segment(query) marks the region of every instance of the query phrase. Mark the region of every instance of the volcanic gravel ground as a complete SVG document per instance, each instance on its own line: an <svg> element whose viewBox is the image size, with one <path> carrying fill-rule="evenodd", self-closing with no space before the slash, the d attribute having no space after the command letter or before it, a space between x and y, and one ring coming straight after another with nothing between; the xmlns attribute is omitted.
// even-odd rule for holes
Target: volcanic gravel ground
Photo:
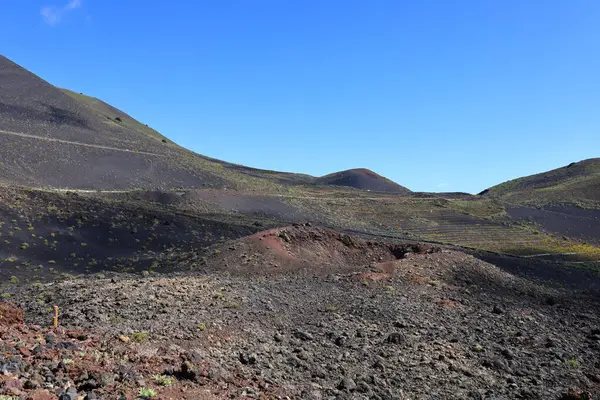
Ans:
<svg viewBox="0 0 600 400"><path fill-rule="evenodd" d="M156 388L161 394L210 381L216 395L226 390L232 397L326 399L553 399L572 388L600 395L600 321L598 300L574 291L562 291L533 284L465 254L445 250L434 254L408 255L387 267L389 274L377 275L371 265L335 273L314 275L288 273L266 277L258 273L231 276L226 269L205 275L68 281L26 288L13 299L24 308L27 322L49 325L48 305L59 304L62 325L80 327L112 338L135 337L134 332L149 332L148 340L142 344L126 343L133 349L143 346L147 354L154 354L166 345L180 358L163 358L164 368L180 378L171 389ZM210 370L205 376L191 371ZM178 364L183 356L188 366Z"/></svg>
<svg viewBox="0 0 600 400"><path fill-rule="evenodd" d="M538 209L525 207L515 207L507 208L507 212L511 218L528 220L539 224L543 229L556 234L588 240L595 243L600 243L600 210L587 210L570 206L554 206L542 209Z"/></svg>

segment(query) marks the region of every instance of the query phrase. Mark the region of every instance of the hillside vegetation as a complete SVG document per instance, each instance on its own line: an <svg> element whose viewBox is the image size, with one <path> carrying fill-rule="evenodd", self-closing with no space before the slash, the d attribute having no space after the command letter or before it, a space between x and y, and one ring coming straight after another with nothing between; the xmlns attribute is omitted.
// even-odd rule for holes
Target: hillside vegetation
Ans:
<svg viewBox="0 0 600 400"><path fill-rule="evenodd" d="M481 193L486 196L500 198L508 202L533 205L540 205L559 202L568 203L575 203L584 207L600 207L600 158L595 158L572 163L564 167L541 173L512 180L492 187Z"/></svg>

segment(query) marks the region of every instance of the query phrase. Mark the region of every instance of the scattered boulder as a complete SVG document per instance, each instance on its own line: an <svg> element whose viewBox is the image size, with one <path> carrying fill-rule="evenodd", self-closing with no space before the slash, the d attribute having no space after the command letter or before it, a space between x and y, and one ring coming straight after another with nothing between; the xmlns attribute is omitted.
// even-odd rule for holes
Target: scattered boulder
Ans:
<svg viewBox="0 0 600 400"><path fill-rule="evenodd" d="M312 335L309 333L301 330L297 330L294 332L294 336L299 339L305 341L310 341L314 339Z"/></svg>
<svg viewBox="0 0 600 400"><path fill-rule="evenodd" d="M392 344L401 344L405 342L405 336L401 333L397 332L393 332L388 335L386 339L386 342Z"/></svg>
<svg viewBox="0 0 600 400"><path fill-rule="evenodd" d="M504 313L504 309L497 305L494 305L492 312L495 314L500 314Z"/></svg>
<svg viewBox="0 0 600 400"><path fill-rule="evenodd" d="M339 383L337 387L337 388L341 390L345 390L351 392L357 389L357 385L354 380L349 377L344 377Z"/></svg>

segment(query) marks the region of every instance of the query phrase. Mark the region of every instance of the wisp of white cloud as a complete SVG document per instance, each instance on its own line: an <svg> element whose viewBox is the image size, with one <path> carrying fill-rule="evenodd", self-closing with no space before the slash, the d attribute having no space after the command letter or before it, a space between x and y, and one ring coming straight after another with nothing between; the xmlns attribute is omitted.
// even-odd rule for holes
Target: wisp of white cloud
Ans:
<svg viewBox="0 0 600 400"><path fill-rule="evenodd" d="M443 183L440 183L436 186L439 188L445 188L449 186L450 186L450 184L446 182L441 182Z"/></svg>
<svg viewBox="0 0 600 400"><path fill-rule="evenodd" d="M81 0L71 0L65 5L61 7L55 6L49 6L43 7L40 11L40 13L43 18L44 22L51 26L54 26L60 22L64 14L68 12L77 8L81 7Z"/></svg>
<svg viewBox="0 0 600 400"><path fill-rule="evenodd" d="M79 0L71 0L64 8L69 10L77 8L81 6L81 1Z"/></svg>

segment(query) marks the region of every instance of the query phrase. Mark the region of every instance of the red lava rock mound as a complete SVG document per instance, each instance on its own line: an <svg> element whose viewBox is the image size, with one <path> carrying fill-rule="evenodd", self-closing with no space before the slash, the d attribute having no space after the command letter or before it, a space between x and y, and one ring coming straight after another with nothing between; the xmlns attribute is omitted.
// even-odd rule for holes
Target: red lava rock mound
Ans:
<svg viewBox="0 0 600 400"><path fill-rule="evenodd" d="M385 273L391 273L394 267L394 261L406 257L410 254L423 254L436 252L440 249L421 244L397 244L369 241L327 228L313 227L308 224L295 224L290 226L263 231L241 239L219 251L213 260L215 265L237 272L270 272L283 271L300 267L309 267L315 271L320 270L329 271L333 268L344 268L371 266Z"/></svg>
<svg viewBox="0 0 600 400"><path fill-rule="evenodd" d="M24 323L24 311L14 306L9 303L4 302L0 302L0 326L21 325Z"/></svg>

